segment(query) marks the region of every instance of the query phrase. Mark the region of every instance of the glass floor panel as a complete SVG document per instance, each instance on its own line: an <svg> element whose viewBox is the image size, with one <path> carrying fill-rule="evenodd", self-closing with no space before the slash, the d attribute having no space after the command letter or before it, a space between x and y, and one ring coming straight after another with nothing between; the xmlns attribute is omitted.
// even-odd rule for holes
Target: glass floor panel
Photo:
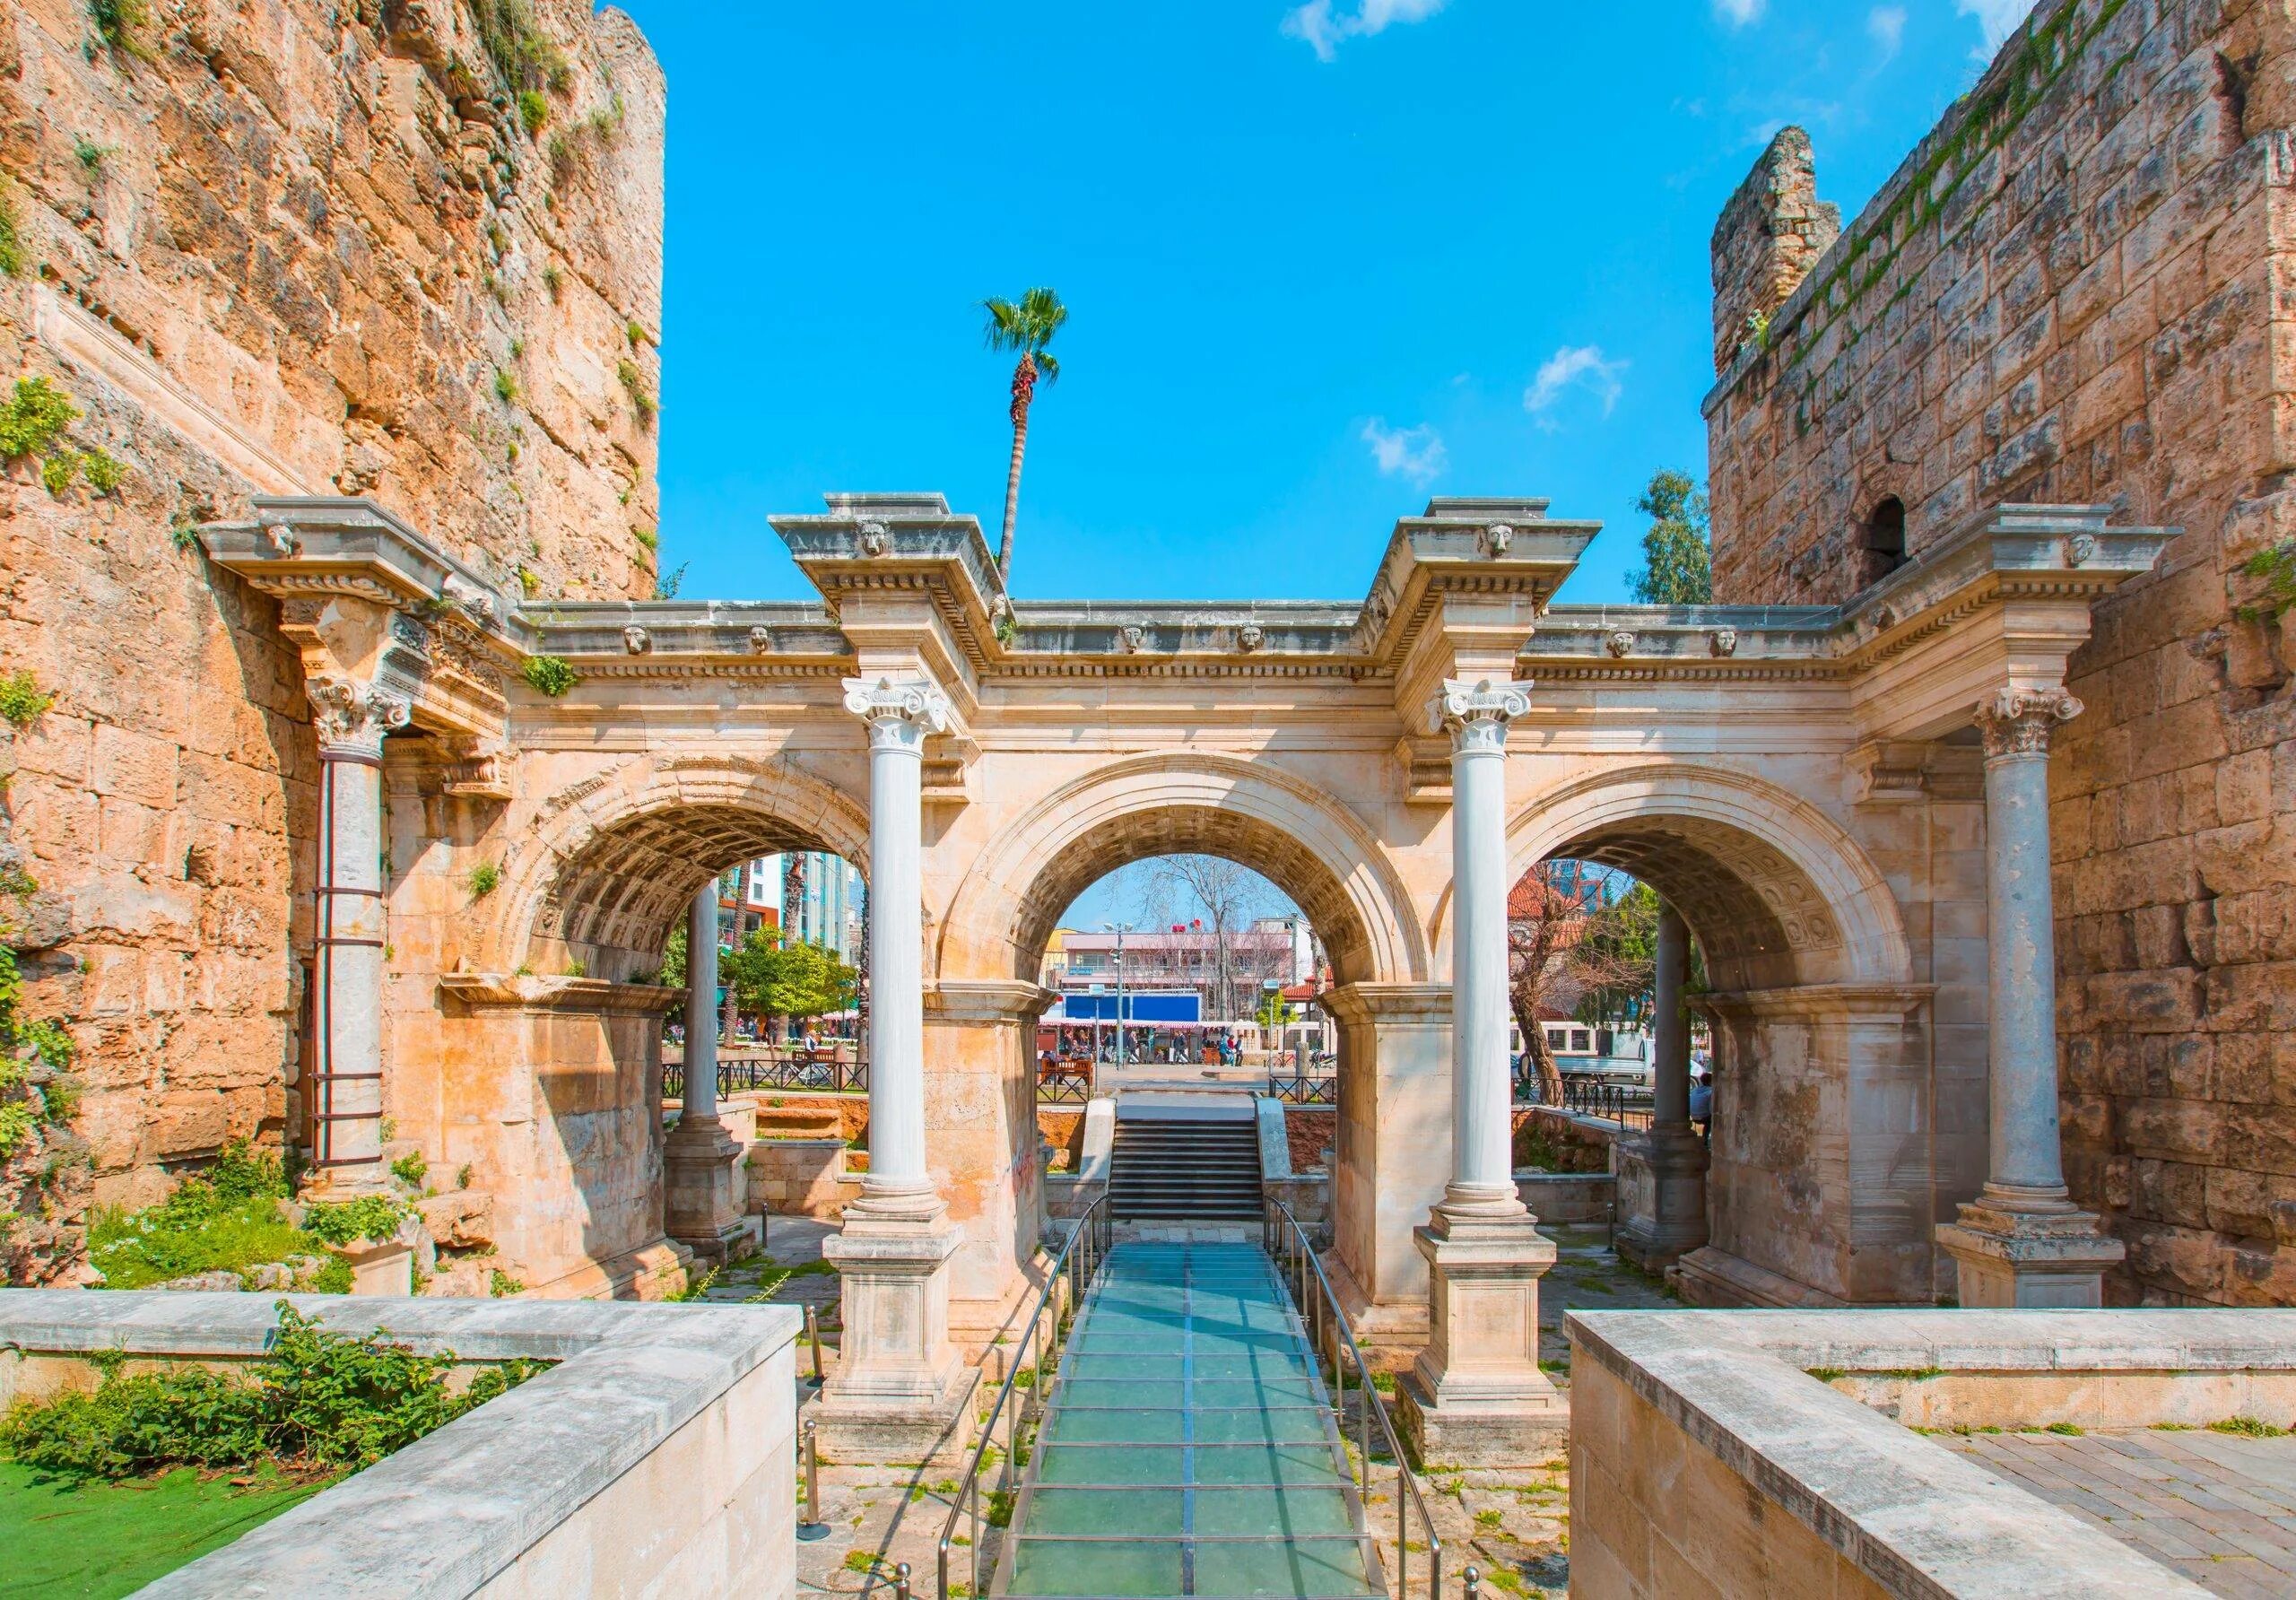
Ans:
<svg viewBox="0 0 2296 1600"><path fill-rule="evenodd" d="M1372 1597L1379 1594L1344 1457L1335 1447L1326 1391L1286 1290L1262 1252L1249 1245L1126 1243L1114 1249L1087 1295L1047 1399L1048 1408L1016 1510L1002 1592L1013 1596L1100 1600L1133 1596Z"/></svg>

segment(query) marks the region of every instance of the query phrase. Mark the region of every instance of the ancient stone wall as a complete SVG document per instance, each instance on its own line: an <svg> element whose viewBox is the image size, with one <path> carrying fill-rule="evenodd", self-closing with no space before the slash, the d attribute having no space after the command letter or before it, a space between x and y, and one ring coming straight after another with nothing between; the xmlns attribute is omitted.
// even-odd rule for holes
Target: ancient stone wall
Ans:
<svg viewBox="0 0 2296 1600"><path fill-rule="evenodd" d="M19 378L46 378L79 413L61 437L9 460L0 483L0 673L30 671L55 704L15 738L4 827L41 895L14 917L36 1013L63 1019L76 1044L96 1200L141 1204L232 1135L278 1135L289 1120L309 929L317 760L298 661L276 633L275 604L205 563L188 531L203 520L245 516L251 492L370 495L509 592L605 598L651 593L665 84L646 43L625 15L561 0L152 0L147 16L108 39L82 0L22 0L0 11L1 401Z"/></svg>
<svg viewBox="0 0 2296 1600"><path fill-rule="evenodd" d="M2156 572L2102 606L2069 683L2088 710L2060 735L2053 776L2066 1152L2077 1200L2103 1211L2131 1248L2117 1297L2245 1302L2296 1300L2296 648L2248 565L2296 532L2296 367L2289 362L2290 188L2296 184L2296 34L2285 5L2257 0L2048 0L1744 348L1723 339L1709 415L1718 600L1820 603L1845 598L1874 575L1864 526L1887 496L1902 500L1911 556L1992 502L2114 502L2128 522L2184 528ZM1726 214L1714 248L1718 309L1801 196L1764 178L1775 150Z"/></svg>

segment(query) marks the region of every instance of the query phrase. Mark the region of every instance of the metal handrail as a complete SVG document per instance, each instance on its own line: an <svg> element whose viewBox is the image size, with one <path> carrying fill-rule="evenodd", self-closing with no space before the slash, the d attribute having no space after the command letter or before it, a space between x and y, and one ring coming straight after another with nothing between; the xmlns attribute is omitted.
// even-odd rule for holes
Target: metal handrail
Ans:
<svg viewBox="0 0 2296 1600"><path fill-rule="evenodd" d="M1080 1217L1051 1262L1043 1288L1021 1335L1013 1361L981 1427L980 1437L955 1493L936 1550L939 1600L952 1600L950 1580L951 1554L959 1526L970 1506L972 1569L969 1595L982 1596L981 1556L984 1521L980 1489L987 1452L995 1442L999 1419L1006 1423L998 1492L1006 1496L1008 1508L1021 1447L1020 1428L1033 1416L1042 1416L1047 1358L1056 1354L1064 1330L1059 1315L1039 1334L1047 1307L1052 1304L1065 1275L1071 1317L1081 1309L1082 1295L1108 1254L1113 1238L1106 1195L1102 1195ZM1034 1376L1026 1389L1018 1387L1024 1355ZM1015 1392L1022 1396L1017 1415L1011 1409Z"/></svg>
<svg viewBox="0 0 2296 1600"><path fill-rule="evenodd" d="M1414 1509L1425 1531L1430 1566L1426 1593L1430 1600L1440 1600L1443 1546L1372 1378L1363 1352L1334 1292L1309 1238L1288 1205L1270 1196L1264 1204L1265 1243L1269 1254L1291 1270L1294 1295L1320 1361L1330 1343L1334 1419L1344 1437L1346 1373L1339 1356L1343 1349L1351 1354L1361 1403L1359 1414L1360 1495L1368 1504L1371 1485L1371 1423L1375 1418L1397 1474L1396 1596L1408 1595L1408 1517ZM1312 1297L1307 1291L1311 1281L1318 1292Z"/></svg>

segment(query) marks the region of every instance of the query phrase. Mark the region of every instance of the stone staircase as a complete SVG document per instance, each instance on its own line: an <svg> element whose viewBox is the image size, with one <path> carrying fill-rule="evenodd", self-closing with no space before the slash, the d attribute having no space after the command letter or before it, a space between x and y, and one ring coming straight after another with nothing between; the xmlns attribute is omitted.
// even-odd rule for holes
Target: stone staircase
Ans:
<svg viewBox="0 0 2296 1600"><path fill-rule="evenodd" d="M1262 1215L1262 1194L1257 1124L1247 1099L1239 1114L1228 1109L1136 1109L1120 1105L1116 1120L1110 1172L1110 1214L1114 1220L1146 1222L1258 1222Z"/></svg>

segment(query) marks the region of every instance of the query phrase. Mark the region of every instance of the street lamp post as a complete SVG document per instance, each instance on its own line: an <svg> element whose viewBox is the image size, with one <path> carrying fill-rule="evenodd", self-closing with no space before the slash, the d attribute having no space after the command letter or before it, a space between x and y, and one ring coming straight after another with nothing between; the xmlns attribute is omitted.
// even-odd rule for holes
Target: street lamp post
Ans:
<svg viewBox="0 0 2296 1600"><path fill-rule="evenodd" d="M1131 929L1128 924L1103 924L1104 931L1112 932L1116 936L1116 1065L1120 1069L1126 1065L1124 935Z"/></svg>

